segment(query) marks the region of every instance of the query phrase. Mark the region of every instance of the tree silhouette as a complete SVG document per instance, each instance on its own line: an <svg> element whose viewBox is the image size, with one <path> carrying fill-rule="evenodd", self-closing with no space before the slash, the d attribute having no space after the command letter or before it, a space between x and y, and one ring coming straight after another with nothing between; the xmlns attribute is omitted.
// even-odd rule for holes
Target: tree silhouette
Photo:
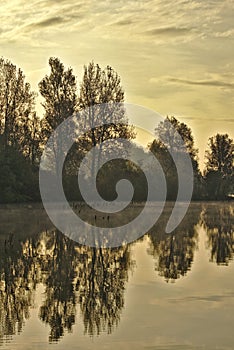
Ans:
<svg viewBox="0 0 234 350"><path fill-rule="evenodd" d="M165 120L158 125L155 130L155 135L161 138L165 147L171 152L185 152L181 146L180 139L177 134L179 134L183 141L185 145L187 152L190 154L191 158L194 162L194 167L197 167L197 157L198 151L194 145L194 141L191 130L185 123L181 122L176 118L172 116L172 117L167 116Z"/></svg>
<svg viewBox="0 0 234 350"><path fill-rule="evenodd" d="M99 169L99 166L102 156L108 150L103 145L103 140L121 138L130 139L135 137L132 127L128 123L128 122L123 105L121 104L124 100L124 93L119 76L112 67L108 66L104 69L101 69L99 65L92 62L89 65L84 67L84 74L80 89L79 108L82 110L79 128L86 130L90 130L79 140L79 145L80 151L84 154L94 146L94 155L92 158L92 162L89 166L92 175L95 169ZM97 127L98 123L103 126Z"/></svg>
<svg viewBox="0 0 234 350"><path fill-rule="evenodd" d="M63 63L57 58L50 57L49 62L50 68L51 70L50 75L46 75L39 84L39 90L45 101L43 104L45 110L45 114L42 123L42 133L43 143L45 144L53 131L65 120L75 113L77 102L76 79L71 68L65 69ZM53 157L56 163L52 165L55 167L56 174L58 173L58 169L60 165L60 160L64 151L64 142L63 137L58 137L54 139L53 152ZM68 129L64 130L64 137L74 137L76 131L76 127L74 124Z"/></svg>
<svg viewBox="0 0 234 350"><path fill-rule="evenodd" d="M46 75L39 84L39 91L46 101L42 104L45 110L45 115L44 126L43 130L45 137L48 137L53 130L62 122L73 114L75 110L77 102L77 94L76 89L77 89L75 76L73 74L72 68L69 68L66 70L62 62L57 58L50 57L49 62L50 68L51 70L50 75Z"/></svg>
<svg viewBox="0 0 234 350"><path fill-rule="evenodd" d="M193 198L195 199L202 196L203 188L203 183L201 174L198 167L198 151L194 145L194 140L191 129L186 124L181 122L174 117L167 116L165 120L158 125L155 130L155 134L156 138L149 146L150 151L154 154L161 164L166 177L168 193L167 199L175 199L177 194L178 186L177 170L171 154L173 153L181 167L183 167L184 158L183 155L186 151L190 156L193 168L194 176L194 189ZM181 144L181 139L183 140L185 147Z"/></svg>
<svg viewBox="0 0 234 350"><path fill-rule="evenodd" d="M30 84L25 81L25 77L21 69L17 69L17 67L8 60L1 58L0 61L0 134L2 134L3 144L5 148L8 146L12 146L17 149L34 163L36 159L36 153L33 145L36 143L39 136L39 120L36 115L34 110L35 106L35 93L31 91Z"/></svg>
<svg viewBox="0 0 234 350"><path fill-rule="evenodd" d="M209 139L209 150L206 151L206 165L205 174L207 186L208 196L212 199L223 199L233 190L234 168L234 144L232 139L226 134L217 134Z"/></svg>

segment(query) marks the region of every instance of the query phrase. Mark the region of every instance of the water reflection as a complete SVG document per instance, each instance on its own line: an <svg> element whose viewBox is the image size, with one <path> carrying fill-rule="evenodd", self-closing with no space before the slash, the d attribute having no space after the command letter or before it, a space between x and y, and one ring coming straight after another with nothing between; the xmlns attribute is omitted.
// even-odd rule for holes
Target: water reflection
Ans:
<svg viewBox="0 0 234 350"><path fill-rule="evenodd" d="M8 235L1 243L0 274L0 317L1 325L0 334L1 338L21 332L25 320L29 318L29 311L33 304L35 287L41 282L45 287L44 300L39 312L39 318L50 326L49 342L58 341L66 332L71 332L76 318L78 304L83 320L85 332L92 336L104 331L110 333L119 322L124 303L124 293L129 271L133 269L134 264L131 259L129 246L122 247L117 249L96 249L85 247L81 247L57 231L47 231L28 239L20 240L12 238L12 234Z"/></svg>
<svg viewBox="0 0 234 350"><path fill-rule="evenodd" d="M34 296L37 280L37 268L31 253L30 255L23 253L23 248L27 243L23 243L17 240L14 240L12 234L3 240L1 240L0 251L1 256L0 263L0 338L6 338L22 331L22 328L25 320L29 318L29 314L30 308L33 304Z"/></svg>
<svg viewBox="0 0 234 350"><path fill-rule="evenodd" d="M7 340L15 334L22 332L25 321L30 318L30 311L34 304L37 286L41 283L44 287L44 295L40 305L38 316L42 323L49 325L49 342L58 342L62 336L72 331L78 317L83 321L84 333L90 336L98 335L103 332L112 333L120 321L125 304L126 288L129 274L134 271L135 265L132 255L134 244L115 249L96 249L81 246L72 241L53 228L41 209L33 210L18 210L0 211L1 224L0 229L0 339ZM197 204L193 203L186 216L178 228L171 234L165 234L165 228L173 206L169 204L157 224L148 234L150 244L148 253L153 257L157 274L167 282L174 282L182 276L186 275L191 269L198 244L198 229L203 227L207 235L207 248L210 252L211 260L219 264L228 264L234 253L234 229L233 216L234 206L227 204Z"/></svg>
<svg viewBox="0 0 234 350"><path fill-rule="evenodd" d="M39 318L50 326L49 342L58 341L60 337L64 335L65 329L70 333L75 322L76 310L76 299L74 282L76 263L77 264L75 247L75 243L57 231L50 232L42 234L38 242L41 252L41 256L39 250L37 256L40 256L38 263L38 267L42 273L42 281L45 286L45 299L42 306L40 307Z"/></svg>
<svg viewBox="0 0 234 350"><path fill-rule="evenodd" d="M154 257L155 263L155 270L164 278L166 282L173 282L181 276L183 276L191 269L192 261L193 263L194 252L197 246L197 242L198 236L196 230L196 226L199 222L201 211L201 207L198 205L193 205L193 208L190 207L185 217L179 226L170 234L164 232L171 213L172 208L168 207L156 225L151 230L149 233L150 243L150 247L147 252Z"/></svg>
<svg viewBox="0 0 234 350"><path fill-rule="evenodd" d="M79 272L79 277L77 284L80 292L79 295L79 301L85 327L85 332L91 335L98 334L102 331L112 332L113 327L117 325L120 319L121 312L124 306L124 297L125 285L128 278L128 273L133 267L133 261L131 260L129 247L126 246L121 248L112 250L94 249L92 248L84 250L85 259L83 259L83 267Z"/></svg>
<svg viewBox="0 0 234 350"><path fill-rule="evenodd" d="M95 249L77 245L59 232L55 232L43 238L46 249L46 258L42 260L41 265L44 275L43 282L46 286L46 299L40 310L40 318L51 326L50 341L57 341L64 333L64 329L71 331L75 321L76 309L76 304L79 304L84 324L85 333L92 335L99 335L101 331L111 332L113 327L118 324L124 303L124 292L129 270L133 265L130 256L129 246L113 250Z"/></svg>
<svg viewBox="0 0 234 350"><path fill-rule="evenodd" d="M233 206L229 205L221 205L213 204L215 205L206 206L202 215L202 221L208 236L208 246L211 251L211 261L215 261L219 265L228 265L230 260L233 259L234 249L234 224L233 220L234 214L234 210Z"/></svg>

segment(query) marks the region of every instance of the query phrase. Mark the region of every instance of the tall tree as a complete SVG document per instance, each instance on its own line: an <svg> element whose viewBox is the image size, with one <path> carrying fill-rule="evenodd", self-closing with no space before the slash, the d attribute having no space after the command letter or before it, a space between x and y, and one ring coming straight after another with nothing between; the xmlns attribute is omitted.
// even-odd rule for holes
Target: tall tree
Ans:
<svg viewBox="0 0 234 350"><path fill-rule="evenodd" d="M43 105L45 112L44 118L42 124L42 135L45 144L51 134L56 128L60 124L69 117L72 116L76 109L77 101L77 95L76 88L77 90L76 79L71 68L65 69L64 64L57 58L51 57L49 60L50 70L51 70L50 74L45 76L39 84L39 90L45 101ZM54 149L55 154L56 168L57 171L58 164L57 162L60 156L63 149L63 139L58 139Z"/></svg>
<svg viewBox="0 0 234 350"><path fill-rule="evenodd" d="M132 128L128 123L122 103L124 100L124 93L119 75L115 72L113 68L109 66L103 69L92 61L89 65L84 67L84 74L80 90L79 107L83 110L81 124L84 129L89 130L80 141L80 149L85 153L93 147L95 148L94 157L92 158L91 173L99 166L102 154L103 154L107 151L103 146L103 141L109 139L121 138L130 139L135 136ZM102 126L97 127L98 123Z"/></svg>
<svg viewBox="0 0 234 350"><path fill-rule="evenodd" d="M208 194L212 199L224 199L229 192L233 191L234 169L234 144L232 139L226 134L219 134L219 133L209 139L209 148L206 152L206 167L205 172Z"/></svg>
<svg viewBox="0 0 234 350"><path fill-rule="evenodd" d="M31 158L31 154L27 151L31 148L31 143L35 142L32 137L36 136L35 113L35 93L31 91L30 84L25 81L25 77L21 69L17 67L8 60L1 58L0 61L0 132L2 135L4 147L13 146L23 153ZM32 123L33 119L35 123Z"/></svg>
<svg viewBox="0 0 234 350"><path fill-rule="evenodd" d="M66 119L73 114L76 108L77 99L76 86L76 79L73 73L72 68L65 69L64 64L57 58L51 57L49 60L50 69L51 69L50 75L46 75L39 84L39 91L46 101L42 104L45 110L45 116L43 132L47 138L54 129L61 123Z"/></svg>

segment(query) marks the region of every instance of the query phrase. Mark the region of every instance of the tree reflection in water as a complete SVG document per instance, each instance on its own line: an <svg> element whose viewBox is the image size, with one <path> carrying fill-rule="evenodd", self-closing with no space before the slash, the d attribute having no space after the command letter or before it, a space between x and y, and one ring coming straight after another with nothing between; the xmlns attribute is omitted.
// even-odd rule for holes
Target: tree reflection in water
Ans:
<svg viewBox="0 0 234 350"><path fill-rule="evenodd" d="M1 256L0 261L0 339L6 338L22 331L22 328L25 320L29 318L29 311L31 306L33 305L34 295L37 283L37 270L36 263L33 258L34 250L34 241L26 241L23 243L16 241L12 235L1 238L0 253ZM30 247L31 252L25 250L26 246Z"/></svg>
<svg viewBox="0 0 234 350"><path fill-rule="evenodd" d="M65 334L72 331L78 314L83 321L84 332L90 336L98 335L102 332L111 333L119 323L124 306L124 296L129 274L134 268L135 264L131 256L131 249L129 245L114 249L95 249L79 245L52 228L43 216L38 219L40 212L36 213L36 218L31 218L31 223L27 221L27 215L22 221L23 214L19 212L19 217L22 223L13 225L6 217L4 223L0 227L0 341L9 339L15 334L22 331L22 327L29 316L30 310L34 304L36 287L40 284L44 285L44 297L39 310L39 319L50 326L49 342L57 342ZM172 204L166 205L165 211L156 225L152 228L148 234L150 245L148 252L155 259L155 270L168 282L172 282L185 275L191 268L198 239L196 224L203 225L208 235L208 247L211 251L211 260L221 264L228 264L234 253L233 206L226 204L217 206L210 204L197 204L193 203L187 214L177 229L171 234L165 234L165 228L172 209Z"/></svg>
<svg viewBox="0 0 234 350"><path fill-rule="evenodd" d="M79 301L85 327L85 332L91 335L96 334L100 334L100 332L107 330L108 334L112 332L114 326L118 324L124 304L124 297L125 285L128 278L128 271L133 269L133 261L131 261L129 246L116 249L97 249L91 248L85 251L86 257L83 261L84 265L80 272L77 284L77 288L79 291Z"/></svg>
<svg viewBox="0 0 234 350"><path fill-rule="evenodd" d="M233 259L234 249L234 223L233 225L234 210L233 206L225 204L221 205L220 203L219 205L215 204L215 205L206 206L202 214L202 222L207 232L208 240L208 246L211 250L211 261L215 261L219 265L228 265L230 260Z"/></svg>
<svg viewBox="0 0 234 350"><path fill-rule="evenodd" d="M193 263L194 252L197 246L197 241L198 237L195 226L198 224L201 211L201 207L198 205L192 208L194 209L189 209L185 217L178 227L170 234L164 232L171 213L172 208L168 205L163 215L155 226L149 231L150 247L147 252L155 258L155 270L158 271L159 275L165 278L165 282L175 282L175 280L185 275L191 269L192 261Z"/></svg>
<svg viewBox="0 0 234 350"><path fill-rule="evenodd" d="M77 262L75 258L75 244L65 236L58 232L52 232L48 234L44 234L41 244L44 244L44 255L40 262L40 266L42 273L42 281L45 286L45 300L42 306L41 305L39 316L42 321L50 325L50 329L49 342L58 341L60 337L64 335L65 330L71 333L73 324L75 323L76 307L76 300L74 284L73 282L75 277L75 263Z"/></svg>
<svg viewBox="0 0 234 350"><path fill-rule="evenodd" d="M33 303L36 286L41 282L45 287L45 297L39 312L39 318L50 326L49 342L58 341L66 332L71 332L76 318L76 305L80 304L80 309L84 324L85 333L92 335L98 335L103 331L112 332L113 328L118 324L124 304L124 293L129 271L133 268L134 264L130 256L130 247L126 246L115 249L96 249L80 246L57 231L47 231L32 238L19 241L12 239L11 234L1 241L0 276L0 325L0 338L2 339L21 331L25 320L29 318L29 311Z"/></svg>

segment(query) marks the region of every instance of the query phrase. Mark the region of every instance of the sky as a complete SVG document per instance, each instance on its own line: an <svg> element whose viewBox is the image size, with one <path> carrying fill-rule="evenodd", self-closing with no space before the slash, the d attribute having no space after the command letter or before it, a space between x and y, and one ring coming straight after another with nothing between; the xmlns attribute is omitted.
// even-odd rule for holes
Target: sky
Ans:
<svg viewBox="0 0 234 350"><path fill-rule="evenodd" d="M121 0L117 1L109 0L92 1L88 0L0 0L0 56L7 58L22 68L33 89L38 90L38 82L49 72L48 61L50 56L59 57L64 64L73 68L79 83L83 74L83 66L93 60L103 67L110 65L119 73L125 92L126 102L138 104L154 110L164 116L173 115L192 128L202 164L208 138L219 132L227 133L234 139L234 0ZM147 143L147 135L140 134L142 142Z"/></svg>

